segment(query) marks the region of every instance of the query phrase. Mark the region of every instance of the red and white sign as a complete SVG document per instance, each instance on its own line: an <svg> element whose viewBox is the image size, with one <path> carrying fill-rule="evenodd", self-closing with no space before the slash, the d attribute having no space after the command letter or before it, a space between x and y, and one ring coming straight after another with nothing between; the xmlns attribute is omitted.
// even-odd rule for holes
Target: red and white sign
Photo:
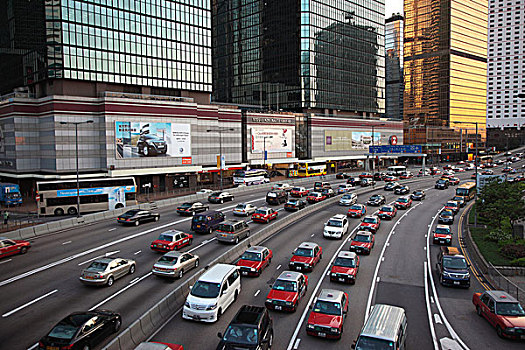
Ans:
<svg viewBox="0 0 525 350"><path fill-rule="evenodd" d="M192 157L183 157L182 160L182 164L185 165L191 165L192 163Z"/></svg>
<svg viewBox="0 0 525 350"><path fill-rule="evenodd" d="M389 139L390 146L391 145L397 145L398 141L398 137L395 135L391 135Z"/></svg>

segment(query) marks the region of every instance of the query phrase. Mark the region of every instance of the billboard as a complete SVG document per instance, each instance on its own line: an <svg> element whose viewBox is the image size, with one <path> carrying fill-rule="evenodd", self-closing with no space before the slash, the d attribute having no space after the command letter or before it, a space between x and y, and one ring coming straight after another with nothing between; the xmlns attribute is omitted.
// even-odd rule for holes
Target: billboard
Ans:
<svg viewBox="0 0 525 350"><path fill-rule="evenodd" d="M115 139L116 159L147 157L191 157L191 124L178 124L162 122L137 122L115 121Z"/></svg>
<svg viewBox="0 0 525 350"><path fill-rule="evenodd" d="M265 150L268 152L292 152L292 135L294 132L294 127L251 127L251 153L261 153Z"/></svg>
<svg viewBox="0 0 525 350"><path fill-rule="evenodd" d="M352 131L352 149L368 149L369 146L374 145L381 145L381 133L374 131L374 140L372 141L372 131Z"/></svg>
<svg viewBox="0 0 525 350"><path fill-rule="evenodd" d="M337 130L325 130L325 151L338 151L361 150L365 150L373 144L376 145L381 145L381 132L374 132L374 141L372 142L372 131L359 131Z"/></svg>

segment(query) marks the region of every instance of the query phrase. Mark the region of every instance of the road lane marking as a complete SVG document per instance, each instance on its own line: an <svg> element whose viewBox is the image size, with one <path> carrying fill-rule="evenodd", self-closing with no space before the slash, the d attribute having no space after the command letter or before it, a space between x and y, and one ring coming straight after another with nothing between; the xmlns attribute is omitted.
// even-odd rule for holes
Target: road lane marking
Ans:
<svg viewBox="0 0 525 350"><path fill-rule="evenodd" d="M0 264L2 264L12 261L12 259L6 259L8 260L1 261Z"/></svg>
<svg viewBox="0 0 525 350"><path fill-rule="evenodd" d="M138 281L139 279L139 277L138 277L134 279L129 282L129 284L132 284Z"/></svg>
<svg viewBox="0 0 525 350"><path fill-rule="evenodd" d="M113 294L108 297L89 309L89 311L92 311L98 308L102 305L124 292L144 279L151 276L153 274L150 272L145 275L137 279L134 284L129 284L125 287Z"/></svg>
<svg viewBox="0 0 525 350"><path fill-rule="evenodd" d="M261 290L257 290L255 294L254 293L254 297L257 297L259 295L260 291Z"/></svg>
<svg viewBox="0 0 525 350"><path fill-rule="evenodd" d="M90 262L97 259L104 257L108 257L112 255L116 254L120 252L120 250L116 250L118 251L112 251L108 252L103 255L100 255L83 262L79 263L78 266L81 266Z"/></svg>
<svg viewBox="0 0 525 350"><path fill-rule="evenodd" d="M433 303L434 303L434 299L433 296L430 296L430 302Z"/></svg>
<svg viewBox="0 0 525 350"><path fill-rule="evenodd" d="M380 277L378 276L376 280L376 283L379 283L380 281Z"/></svg>
<svg viewBox="0 0 525 350"><path fill-rule="evenodd" d="M299 343L300 345L301 340L302 339L298 338L295 343L293 349L296 350L299 348Z"/></svg>
<svg viewBox="0 0 525 350"><path fill-rule="evenodd" d="M67 242L63 242L62 245L66 245L72 243L72 241L65 241Z"/></svg>
<svg viewBox="0 0 525 350"><path fill-rule="evenodd" d="M107 231L110 232L116 230L116 228L112 228Z"/></svg>
<svg viewBox="0 0 525 350"><path fill-rule="evenodd" d="M314 237L315 234L312 234L311 237Z"/></svg>
<svg viewBox="0 0 525 350"><path fill-rule="evenodd" d="M427 261L424 261L424 283L425 301L427 312L428 321L435 350L439 350L437 339L434 326L431 315L432 313L430 305L428 302L429 298L428 279ZM429 297L432 298L432 296ZM432 301L433 303L433 298Z"/></svg>
<svg viewBox="0 0 525 350"><path fill-rule="evenodd" d="M35 303L57 292L58 290L56 289L43 295L25 304L20 306L17 308L2 315L3 318L9 317L11 315Z"/></svg>
<svg viewBox="0 0 525 350"><path fill-rule="evenodd" d="M202 243L188 251L186 252L189 253L190 253L203 246L217 239L215 236L214 238L212 238L208 240L202 242Z"/></svg>
<svg viewBox="0 0 525 350"><path fill-rule="evenodd" d="M277 270L281 268L282 265L278 265L276 268Z"/></svg>
<svg viewBox="0 0 525 350"><path fill-rule="evenodd" d="M437 324L443 324L443 323L439 315L440 314L436 314L432 315L434 316L434 322Z"/></svg>
<svg viewBox="0 0 525 350"><path fill-rule="evenodd" d="M137 255L141 253L141 250L140 250L136 252L135 251L134 255Z"/></svg>

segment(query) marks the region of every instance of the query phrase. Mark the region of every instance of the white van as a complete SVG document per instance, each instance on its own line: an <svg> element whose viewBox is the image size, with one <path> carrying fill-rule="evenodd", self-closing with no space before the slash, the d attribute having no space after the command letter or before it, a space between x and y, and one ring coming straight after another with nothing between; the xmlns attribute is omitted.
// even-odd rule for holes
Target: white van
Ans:
<svg viewBox="0 0 525 350"><path fill-rule="evenodd" d="M352 349L364 350L365 349L381 349L402 350L406 350L407 324L407 320L404 308L383 304L375 304L361 331L359 336L355 343L352 345Z"/></svg>
<svg viewBox="0 0 525 350"><path fill-rule="evenodd" d="M240 275L238 267L233 265L225 264L216 264L200 277L192 287L183 308L182 317L186 319L207 322L216 322L224 312L237 298L241 290Z"/></svg>
<svg viewBox="0 0 525 350"><path fill-rule="evenodd" d="M407 172L407 170L406 166L401 166L397 165L399 166L391 166L387 168L387 172L390 173L395 173L396 175L400 175L406 172Z"/></svg>

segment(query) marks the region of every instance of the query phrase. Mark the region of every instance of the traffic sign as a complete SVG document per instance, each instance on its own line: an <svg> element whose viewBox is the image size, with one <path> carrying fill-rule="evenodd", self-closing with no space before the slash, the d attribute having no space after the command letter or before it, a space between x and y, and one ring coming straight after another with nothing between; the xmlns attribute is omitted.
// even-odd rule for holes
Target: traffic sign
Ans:
<svg viewBox="0 0 525 350"><path fill-rule="evenodd" d="M393 153L422 153L422 146L420 145L383 145L379 146L369 146L369 152L370 154Z"/></svg>

